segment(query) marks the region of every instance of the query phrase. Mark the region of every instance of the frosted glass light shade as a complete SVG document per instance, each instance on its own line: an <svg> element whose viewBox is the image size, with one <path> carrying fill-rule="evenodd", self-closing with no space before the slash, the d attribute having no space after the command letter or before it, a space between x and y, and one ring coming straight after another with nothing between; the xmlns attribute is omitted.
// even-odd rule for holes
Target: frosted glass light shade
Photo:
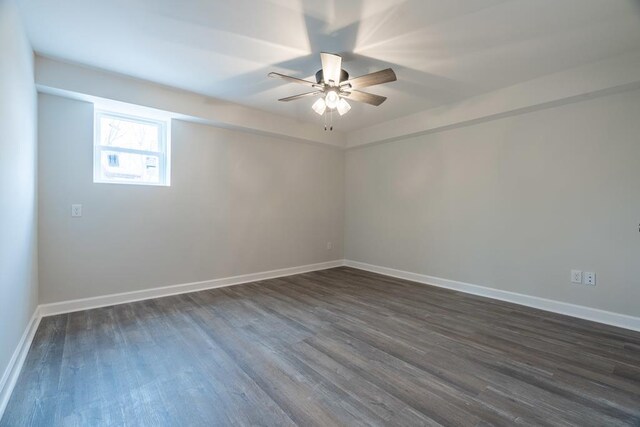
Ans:
<svg viewBox="0 0 640 427"><path fill-rule="evenodd" d="M340 99L336 91L332 90L327 92L325 96L325 100L326 106L330 109L335 109Z"/></svg>
<svg viewBox="0 0 640 427"><path fill-rule="evenodd" d="M327 107L327 106L324 99L323 98L319 98L312 106L312 108L317 114L322 115L323 115Z"/></svg>
<svg viewBox="0 0 640 427"><path fill-rule="evenodd" d="M340 98L337 105L337 110L340 115L341 116L347 113L351 108L350 104L343 98Z"/></svg>

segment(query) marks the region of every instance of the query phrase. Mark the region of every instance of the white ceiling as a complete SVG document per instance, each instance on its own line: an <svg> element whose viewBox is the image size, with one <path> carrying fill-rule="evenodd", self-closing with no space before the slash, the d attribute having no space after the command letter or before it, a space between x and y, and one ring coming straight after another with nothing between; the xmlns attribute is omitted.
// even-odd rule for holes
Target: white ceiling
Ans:
<svg viewBox="0 0 640 427"><path fill-rule="evenodd" d="M369 88L370 92L390 97L381 107L357 105L336 124L339 130L350 131L591 62L640 49L640 0L246 0L22 0L21 5L29 36L36 53L105 69L320 124L323 120L311 111L312 98L289 103L278 103L278 98L304 92L307 88L268 78L268 72L276 71L308 79L320 68L319 52L326 51L344 55L343 67L354 77L391 66L399 77L397 82Z"/></svg>

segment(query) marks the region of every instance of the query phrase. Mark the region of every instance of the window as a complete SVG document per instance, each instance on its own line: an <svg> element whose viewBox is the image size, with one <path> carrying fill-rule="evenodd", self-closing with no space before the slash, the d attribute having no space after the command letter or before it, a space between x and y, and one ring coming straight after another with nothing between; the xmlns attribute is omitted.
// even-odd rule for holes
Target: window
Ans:
<svg viewBox="0 0 640 427"><path fill-rule="evenodd" d="M169 164L169 143L167 135L168 121L156 120L103 111L96 111L95 118L94 157L94 183L115 183L169 186Z"/></svg>

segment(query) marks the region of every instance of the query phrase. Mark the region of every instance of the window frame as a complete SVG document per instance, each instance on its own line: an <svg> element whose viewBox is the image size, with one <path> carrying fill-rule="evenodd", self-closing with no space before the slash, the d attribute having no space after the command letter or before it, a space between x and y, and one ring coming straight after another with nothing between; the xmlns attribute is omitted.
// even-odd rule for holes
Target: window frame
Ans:
<svg viewBox="0 0 640 427"><path fill-rule="evenodd" d="M94 114L93 171L93 183L100 184L118 184L168 187L170 184L170 140L169 136L170 122L168 119L158 119L103 109L95 109ZM102 177L102 172L101 157L102 151L107 151L154 156L159 158L159 169L158 174L159 178L159 182L153 182L131 181L115 179L106 179ZM101 119L106 117L136 123L156 126L158 129L158 151L141 150L123 147L101 145Z"/></svg>

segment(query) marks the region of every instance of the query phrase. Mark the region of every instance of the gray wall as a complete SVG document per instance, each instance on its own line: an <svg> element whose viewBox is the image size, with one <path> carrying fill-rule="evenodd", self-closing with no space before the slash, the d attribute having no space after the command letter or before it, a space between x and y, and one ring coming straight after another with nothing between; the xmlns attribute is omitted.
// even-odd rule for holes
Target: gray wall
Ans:
<svg viewBox="0 0 640 427"><path fill-rule="evenodd" d="M334 260L343 258L344 176L344 153L336 148L288 141L174 120L172 126L172 170L171 187L153 187L132 185L96 184L92 183L93 104L42 94L39 99L40 302L47 303L205 280ZM83 218L71 218L71 203L83 204ZM327 242L332 242L334 248L327 251Z"/></svg>
<svg viewBox="0 0 640 427"><path fill-rule="evenodd" d="M36 95L33 77L33 54L22 28L14 1L0 0L0 291L0 375L1 379L37 305L37 277L36 162Z"/></svg>
<svg viewBox="0 0 640 427"><path fill-rule="evenodd" d="M172 183L170 188L92 184L92 104L48 95L40 95L40 294L44 303L199 281L343 258L342 239L346 242L347 259L638 316L640 295L640 197L640 142L640 92L633 91L380 145L349 150L346 154L336 149L174 121ZM596 271L597 287L570 284L569 270ZM83 203L84 217L70 218L70 204ZM334 250L325 249L330 240ZM343 215L347 225L343 235Z"/></svg>
<svg viewBox="0 0 640 427"><path fill-rule="evenodd" d="M636 316L640 315L640 131L640 91L633 91L456 129L348 151L346 162L346 259L597 308ZM569 283L571 268L597 272L597 287Z"/></svg>

